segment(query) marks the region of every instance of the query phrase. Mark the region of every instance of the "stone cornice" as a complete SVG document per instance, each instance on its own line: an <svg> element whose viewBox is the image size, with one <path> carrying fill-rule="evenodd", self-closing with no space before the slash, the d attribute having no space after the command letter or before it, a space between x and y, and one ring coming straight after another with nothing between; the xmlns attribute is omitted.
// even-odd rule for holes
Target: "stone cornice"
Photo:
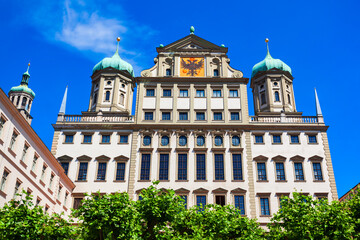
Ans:
<svg viewBox="0 0 360 240"><path fill-rule="evenodd" d="M219 83L219 77L175 77L171 76L173 77L137 77L136 80L139 83L146 82L146 83L150 82L161 83L171 83L169 82L178 83L186 83L193 84L194 82L199 83ZM242 84L248 84L249 78L236 78L232 77L224 78L225 77L221 78L221 84L233 83Z"/></svg>

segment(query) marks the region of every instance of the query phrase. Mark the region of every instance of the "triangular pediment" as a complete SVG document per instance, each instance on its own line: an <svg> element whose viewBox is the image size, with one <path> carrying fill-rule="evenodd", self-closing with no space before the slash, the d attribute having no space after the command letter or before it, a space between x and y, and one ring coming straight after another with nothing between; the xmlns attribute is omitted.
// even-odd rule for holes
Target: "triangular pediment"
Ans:
<svg viewBox="0 0 360 240"><path fill-rule="evenodd" d="M193 193L207 193L210 191L208 190L203 188L199 188L195 190L194 189Z"/></svg>
<svg viewBox="0 0 360 240"><path fill-rule="evenodd" d="M187 193L191 192L187 189L183 188L180 188L176 190L175 189L175 193L179 194L180 193Z"/></svg>
<svg viewBox="0 0 360 240"><path fill-rule="evenodd" d="M223 188L218 188L211 191L214 193L226 193L229 191Z"/></svg>
<svg viewBox="0 0 360 240"><path fill-rule="evenodd" d="M116 161L128 161L129 159L129 158L123 155L120 155L116 157L113 159Z"/></svg>
<svg viewBox="0 0 360 240"><path fill-rule="evenodd" d="M95 159L99 161L106 161L110 160L110 157L103 155L96 157Z"/></svg>
<svg viewBox="0 0 360 240"><path fill-rule="evenodd" d="M230 193L235 194L246 193L246 190L241 188L236 188L230 191L232 192Z"/></svg>
<svg viewBox="0 0 360 240"><path fill-rule="evenodd" d="M83 161L90 161L92 158L86 155L82 155L82 156L77 157L78 160Z"/></svg>
<svg viewBox="0 0 360 240"><path fill-rule="evenodd" d="M63 155L63 156L56 158L59 159L57 160L61 162L64 161L71 161L73 158L67 155Z"/></svg>

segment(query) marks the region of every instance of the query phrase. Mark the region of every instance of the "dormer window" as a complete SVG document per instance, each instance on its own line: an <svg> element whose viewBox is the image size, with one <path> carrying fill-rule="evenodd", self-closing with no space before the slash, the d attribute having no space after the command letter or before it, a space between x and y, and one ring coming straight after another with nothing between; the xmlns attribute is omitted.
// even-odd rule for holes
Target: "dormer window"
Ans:
<svg viewBox="0 0 360 240"><path fill-rule="evenodd" d="M168 68L167 70L166 68L166 76L171 76L172 75L171 71L172 70Z"/></svg>
<svg viewBox="0 0 360 240"><path fill-rule="evenodd" d="M218 69L214 69L213 74L214 77L218 77L219 75L219 70Z"/></svg>

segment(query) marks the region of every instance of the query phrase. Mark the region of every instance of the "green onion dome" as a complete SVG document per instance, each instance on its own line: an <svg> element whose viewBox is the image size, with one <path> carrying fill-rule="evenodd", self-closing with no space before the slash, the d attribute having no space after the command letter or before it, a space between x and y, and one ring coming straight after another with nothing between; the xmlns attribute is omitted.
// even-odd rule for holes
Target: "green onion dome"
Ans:
<svg viewBox="0 0 360 240"><path fill-rule="evenodd" d="M289 66L279 59L273 59L269 52L269 48L267 46L267 54L264 60L254 65L254 66L252 69L252 73L251 77L254 77L257 73L267 71L275 68L276 69L289 72L291 75L292 73L291 69ZM268 42L268 39L266 39L266 42Z"/></svg>
<svg viewBox="0 0 360 240"><path fill-rule="evenodd" d="M95 72L106 68L111 67L118 70L124 70L126 71L134 77L134 71L132 65L125 61L120 58L118 51L118 45L115 54L111 57L107 57L102 60L94 66L93 71L94 74ZM118 38L118 43L120 40L120 38Z"/></svg>
<svg viewBox="0 0 360 240"><path fill-rule="evenodd" d="M34 98L35 98L35 94L33 90L28 87L28 82L30 77L29 70L30 63L29 62L27 71L22 75L22 80L19 86L12 87L9 92L9 94L13 92L24 92L30 95Z"/></svg>

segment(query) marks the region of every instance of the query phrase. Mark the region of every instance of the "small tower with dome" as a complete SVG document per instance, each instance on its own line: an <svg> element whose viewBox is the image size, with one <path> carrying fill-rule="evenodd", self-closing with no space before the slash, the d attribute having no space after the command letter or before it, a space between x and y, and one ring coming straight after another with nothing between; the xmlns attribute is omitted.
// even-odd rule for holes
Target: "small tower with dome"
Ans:
<svg viewBox="0 0 360 240"><path fill-rule="evenodd" d="M92 85L90 98L88 112L97 112L101 111L105 113L108 112L121 112L131 114L133 94L135 86L134 71L132 65L122 59L119 54L119 45L120 39L118 36L117 41L117 48L115 54L111 57L106 57L94 66L92 73Z"/></svg>
<svg viewBox="0 0 360 240"><path fill-rule="evenodd" d="M293 114L297 115L302 113L297 113L296 108L293 87L293 78L291 68L285 63L279 59L275 59L270 55L268 43L270 39L266 39L265 41L267 45L267 53L265 59L253 66L251 78L251 86L253 95L255 114L260 115L276 113L280 113Z"/></svg>
<svg viewBox="0 0 360 240"><path fill-rule="evenodd" d="M33 90L28 87L28 85L30 77L29 71L30 63L28 63L28 67L26 72L23 73L21 82L19 86L15 86L11 88L8 94L10 100L23 115L30 125L33 117L30 114L31 109L33 101L35 97L35 94Z"/></svg>

